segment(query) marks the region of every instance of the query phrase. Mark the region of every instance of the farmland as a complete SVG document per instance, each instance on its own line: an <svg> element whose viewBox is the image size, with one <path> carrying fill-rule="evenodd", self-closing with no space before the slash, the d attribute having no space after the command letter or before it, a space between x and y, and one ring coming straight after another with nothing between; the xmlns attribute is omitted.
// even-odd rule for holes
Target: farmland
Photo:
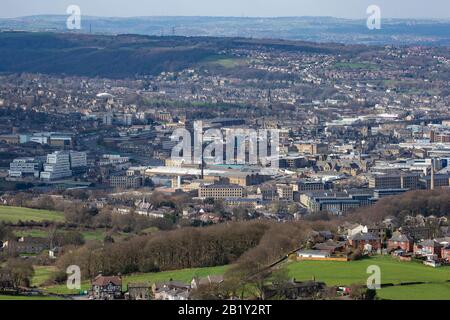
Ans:
<svg viewBox="0 0 450 320"><path fill-rule="evenodd" d="M314 277L318 281L322 281L329 285L340 285L344 286L356 283L365 284L368 276L366 272L368 266L375 265L380 267L382 284L393 284L397 286L384 287L376 292L378 297L382 299L404 300L413 299L450 299L450 283L446 281L450 279L450 269L445 267L438 269L434 269L415 262L400 262L388 257L376 257L352 262L313 261L293 262L288 263L287 267L290 277L299 280L310 280ZM123 280L124 290L129 282L147 282L151 284L159 281L176 280L188 282L195 276L218 275L226 273L227 266L187 269L155 273L137 274L125 276ZM59 294L75 294L79 291L70 291L63 285L59 285L45 288L45 292ZM425 284L405 285L401 286L398 284L406 282L426 282ZM89 281L83 281L82 290L87 290L89 286Z"/></svg>
<svg viewBox="0 0 450 320"><path fill-rule="evenodd" d="M400 262L395 260L390 257L377 257L353 262L311 261L295 262L288 264L289 275L298 280L309 280L314 277L317 281L322 281L329 285L334 285L347 286L355 283L364 284L369 276L366 272L368 267L372 265L379 266L381 271L381 284L393 284L397 286L384 287L376 292L378 297L383 299L404 300L417 300L415 299L428 300L450 299L450 279L450 267L444 267L435 269L423 265L417 262ZM408 282L426 282L425 284L407 285L400 286L399 284Z"/></svg>
<svg viewBox="0 0 450 320"><path fill-rule="evenodd" d="M32 209L28 208L20 207L0 206L0 221L14 223L21 221L31 221L40 222L45 221L64 222L64 217L63 213L55 211L43 210Z"/></svg>
<svg viewBox="0 0 450 320"><path fill-rule="evenodd" d="M14 296L4 295L0 295L0 301L7 300L40 300L38 301L45 300L63 300L63 298L52 296Z"/></svg>
<svg viewBox="0 0 450 320"><path fill-rule="evenodd" d="M397 261L389 257L376 257L351 262L315 261L309 261L295 262L288 265L289 275L299 280L310 280L313 276L318 281L322 281L329 285L350 285L354 283L365 284L369 275L366 271L369 266L374 265L379 266L381 271L381 283L386 284L390 283L397 284L404 282L444 282L450 279L450 269L446 267L434 269L415 262L403 262Z"/></svg>

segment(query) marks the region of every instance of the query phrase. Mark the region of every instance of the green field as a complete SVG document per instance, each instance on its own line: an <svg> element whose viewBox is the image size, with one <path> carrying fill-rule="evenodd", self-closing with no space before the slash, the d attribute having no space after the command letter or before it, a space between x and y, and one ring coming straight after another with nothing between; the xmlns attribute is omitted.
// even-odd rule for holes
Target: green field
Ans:
<svg viewBox="0 0 450 320"><path fill-rule="evenodd" d="M386 284L390 283L397 284L404 282L427 282L427 284L402 286L386 287L377 291L377 295L381 298L386 299L450 299L450 283L446 282L450 277L450 267L434 268L429 267L417 262L401 262L389 257L377 257L373 258L350 262L316 261L312 261L292 262L288 264L289 275L298 280L310 280L314 277L318 281L322 281L329 285L334 285L347 286L356 283L365 284L369 276L366 272L368 267L372 265L379 266L381 271L381 283Z"/></svg>
<svg viewBox="0 0 450 320"><path fill-rule="evenodd" d="M56 271L56 268L51 266L34 266L34 275L31 282L31 285L37 287L41 285L51 278L52 274Z"/></svg>
<svg viewBox="0 0 450 320"><path fill-rule="evenodd" d="M397 300L450 300L450 283L437 283L435 284L427 284L407 286L399 286L382 288L381 290L378 290L377 294L380 298L384 299Z"/></svg>
<svg viewBox="0 0 450 320"><path fill-rule="evenodd" d="M23 230L13 230L15 236L20 237L29 237L46 238L49 236L49 232L48 230L40 229L27 229Z"/></svg>
<svg viewBox="0 0 450 320"><path fill-rule="evenodd" d="M209 275L220 275L225 273L227 266L220 266L218 267L196 268L171 271L167 271L155 273L136 274L124 276L123 279L123 288L125 290L128 283L145 282L151 284L162 281L175 280L182 281L188 283L196 276L201 277ZM67 289L66 285L59 285L50 287L44 288L45 292L56 294L78 294L80 290L71 290ZM83 281L81 291L89 290L89 281Z"/></svg>
<svg viewBox="0 0 450 320"><path fill-rule="evenodd" d="M205 59L206 64L218 65L224 68L234 68L243 66L247 64L248 64L248 60L241 58L228 57L218 56L212 56Z"/></svg>
<svg viewBox="0 0 450 320"><path fill-rule="evenodd" d="M381 282L384 284L389 283L414 282L418 281L429 282L443 282L450 279L450 267L435 268L429 267L417 262L401 262L394 259L389 256L384 257L379 257L350 262L318 261L309 261L295 262L288 264L289 275L299 280L309 280L314 276L318 281L322 281L329 285L349 285L355 283L365 283L369 275L366 272L368 266L375 265L379 266L381 270Z"/></svg>
<svg viewBox="0 0 450 320"><path fill-rule="evenodd" d="M427 282L426 284L385 287L377 291L378 297L383 299L404 300L450 299L450 282L446 282L450 277L450 267L434 268L428 267L416 262L401 262L388 256L384 257L377 257L349 262L315 261L289 262L287 266L290 277L299 280L310 280L314 277L318 281L322 281L329 285L347 286L356 283L365 284L369 274L365 273L370 265L376 265L381 268L381 284L399 284L403 282ZM227 266L187 269L155 273L137 274L124 276L123 281L124 290L129 282L147 282L151 284L161 281L167 281L171 279L189 283L194 276L220 275L225 273ZM80 292L68 290L64 284L45 288L44 292L59 294L76 294ZM33 283L41 283L50 276L51 272L44 267L38 267ZM89 289L89 281L84 281L82 285L82 291Z"/></svg>
<svg viewBox="0 0 450 320"><path fill-rule="evenodd" d="M19 237L30 237L47 238L49 235L49 230L45 229L37 228L33 228L31 229L17 229L13 230L14 234ZM98 241L103 241L105 237L108 232L106 229L98 229L91 231L80 231L85 241L97 240ZM124 233L116 233L112 235L115 240L119 240L127 235ZM65 230L60 231L65 233Z"/></svg>
<svg viewBox="0 0 450 320"><path fill-rule="evenodd" d="M5 300L41 300L39 301L46 300L64 300L64 299L60 297L46 296L16 296L0 295L0 301Z"/></svg>
<svg viewBox="0 0 450 320"><path fill-rule="evenodd" d="M0 206L0 221L16 223L21 220L22 221L37 221L35 222L47 221L64 222L65 218L63 213L55 211L33 209L20 207Z"/></svg>

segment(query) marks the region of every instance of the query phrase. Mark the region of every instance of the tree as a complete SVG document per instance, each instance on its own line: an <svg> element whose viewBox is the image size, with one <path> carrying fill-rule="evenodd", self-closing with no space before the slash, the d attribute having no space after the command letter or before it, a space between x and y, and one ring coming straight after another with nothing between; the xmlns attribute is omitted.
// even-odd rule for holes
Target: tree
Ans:
<svg viewBox="0 0 450 320"><path fill-rule="evenodd" d="M376 291L371 289L368 289L366 286L358 284L354 284L350 286L350 298L354 300L375 300L376 298Z"/></svg>
<svg viewBox="0 0 450 320"><path fill-rule="evenodd" d="M5 240L12 237L13 235L13 234L10 229L6 227L3 223L0 223L0 241L3 240Z"/></svg>
<svg viewBox="0 0 450 320"><path fill-rule="evenodd" d="M31 283L31 279L34 274L34 270L32 264L28 261L16 258L12 258L7 261L4 267L0 269L0 273L5 277L11 279L14 288L25 287L29 287Z"/></svg>

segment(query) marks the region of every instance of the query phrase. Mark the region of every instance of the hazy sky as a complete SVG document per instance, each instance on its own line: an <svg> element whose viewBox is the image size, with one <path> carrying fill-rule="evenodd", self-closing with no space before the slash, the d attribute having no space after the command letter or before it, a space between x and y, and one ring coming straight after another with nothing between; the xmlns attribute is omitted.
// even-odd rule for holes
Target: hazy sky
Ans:
<svg viewBox="0 0 450 320"><path fill-rule="evenodd" d="M82 14L100 16L153 16L157 15L200 16L330 16L350 18L366 18L366 8L373 3L381 7L382 17L413 18L450 18L450 0L0 0L0 17L14 17L39 14L65 14L68 5L75 4L80 6Z"/></svg>

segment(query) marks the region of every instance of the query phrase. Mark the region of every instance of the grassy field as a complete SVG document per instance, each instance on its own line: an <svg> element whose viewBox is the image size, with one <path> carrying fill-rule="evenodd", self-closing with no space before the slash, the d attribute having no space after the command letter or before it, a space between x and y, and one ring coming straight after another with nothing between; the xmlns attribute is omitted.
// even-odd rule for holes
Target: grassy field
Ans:
<svg viewBox="0 0 450 320"><path fill-rule="evenodd" d="M377 257L373 258L350 262L316 261L311 261L293 262L288 264L289 275L298 280L309 280L314 277L317 281L322 281L329 285L350 285L356 283L365 284L369 275L366 272L368 267L372 265L379 266L381 271L381 281L383 285L388 283L399 284L403 282L430 282L426 284L402 286L386 287L377 291L377 295L381 298L386 299L404 300L427 299L450 299L450 283L446 282L450 277L450 267L434 268L429 267L417 262L401 262L389 257Z"/></svg>
<svg viewBox="0 0 450 320"><path fill-rule="evenodd" d="M249 63L248 62L247 60L242 58L227 57L219 56L212 56L207 58L204 62L208 63L206 64L218 65L224 68L234 68L243 66Z"/></svg>
<svg viewBox="0 0 450 320"><path fill-rule="evenodd" d="M51 266L34 266L34 275L32 279L31 284L33 286L39 287L40 286L44 283L51 278L52 274L56 271L56 268Z"/></svg>
<svg viewBox="0 0 450 320"><path fill-rule="evenodd" d="M63 213L54 211L44 210L39 210L20 207L0 206L0 221L16 223L20 220L23 221L34 221L38 222L43 221L47 221L64 222L64 217Z"/></svg>
<svg viewBox="0 0 450 320"><path fill-rule="evenodd" d="M434 284L427 284L407 286L399 286L382 288L381 290L378 290L377 294L380 298L384 299L395 300L450 300L450 283L436 283Z"/></svg>
<svg viewBox="0 0 450 320"><path fill-rule="evenodd" d="M167 281L171 279L189 283L194 276L203 277L209 275L219 275L223 274L228 266L220 266L218 267L196 268L154 273L137 274L129 275L123 277L123 287L125 290L128 283L145 282L152 284L156 282ZM56 294L78 294L80 290L71 290L67 289L66 285L59 285L57 286L43 288L45 292ZM90 289L89 281L82 281L81 292Z"/></svg>
<svg viewBox="0 0 450 320"><path fill-rule="evenodd" d="M435 269L416 262L401 262L394 259L389 256L384 257L378 257L350 262L316 261L309 261L295 262L288 264L289 275L299 280L309 280L313 277L330 285L349 285L355 283L359 283L364 284L369 276L366 272L368 267L375 264L381 268L381 283L392 283L397 284L403 282L414 282L418 281L429 282L443 282L450 279L450 268L446 267Z"/></svg>
<svg viewBox="0 0 450 320"><path fill-rule="evenodd" d="M46 300L64 300L63 298L50 296L16 296L0 295L0 301L5 300L10 300L8 301L15 300L41 300L39 301Z"/></svg>
<svg viewBox="0 0 450 320"><path fill-rule="evenodd" d="M340 285L344 286L356 283L365 284L369 274L366 273L368 266L375 265L379 266L381 270L381 280L383 284L391 283L398 284L405 282L427 282L427 284L402 286L385 287L377 291L378 297L384 299L405 300L450 299L450 283L445 281L450 280L450 267L434 268L428 267L416 262L400 262L388 256L371 258L350 262L315 261L291 262L287 264L289 276L298 280L309 280L314 277L317 281L322 281L329 285ZM124 276L123 281L124 290L129 282L147 282L151 284L161 281L166 281L171 279L188 282L195 276L219 275L225 273L227 266L187 269L155 273L137 274ZM44 288L46 292L58 294L76 294L80 291L70 291L63 285L50 287ZM49 271L42 267L42 269L36 269L36 274L33 283L43 282L49 275ZM84 281L82 285L82 291L89 289L89 281Z"/></svg>
<svg viewBox="0 0 450 320"><path fill-rule="evenodd" d="M28 237L34 237L45 238L49 236L49 230L38 228L34 228L32 229L15 229L14 234L19 237L23 236ZM95 240L99 241L103 241L108 231L104 229L99 229L92 231L83 231L79 232L83 235L85 241ZM118 233L113 235L114 240L118 240L127 234Z"/></svg>

